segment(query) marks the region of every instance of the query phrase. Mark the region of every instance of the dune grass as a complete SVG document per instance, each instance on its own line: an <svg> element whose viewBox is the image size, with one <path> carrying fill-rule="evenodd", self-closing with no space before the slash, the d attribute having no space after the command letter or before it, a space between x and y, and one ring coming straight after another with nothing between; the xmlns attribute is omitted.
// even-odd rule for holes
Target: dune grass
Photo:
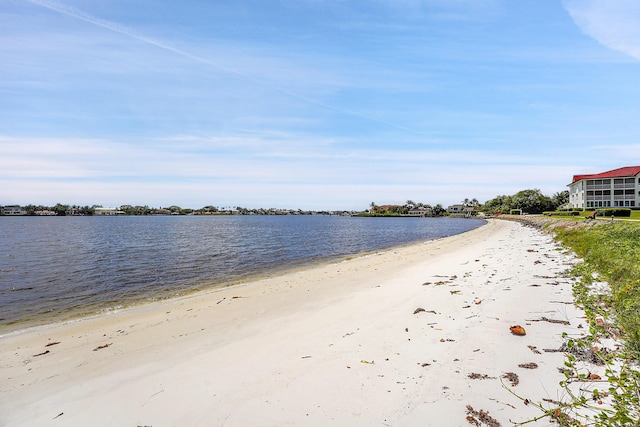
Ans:
<svg viewBox="0 0 640 427"><path fill-rule="evenodd" d="M607 282L610 287L610 295L603 300L606 309L610 309L617 326L622 331L626 347L630 356L640 361L640 223L630 222L614 222L604 223L594 227L567 228L559 228L555 230L557 239L573 251L585 261L580 267L583 277L596 277L601 281Z"/></svg>

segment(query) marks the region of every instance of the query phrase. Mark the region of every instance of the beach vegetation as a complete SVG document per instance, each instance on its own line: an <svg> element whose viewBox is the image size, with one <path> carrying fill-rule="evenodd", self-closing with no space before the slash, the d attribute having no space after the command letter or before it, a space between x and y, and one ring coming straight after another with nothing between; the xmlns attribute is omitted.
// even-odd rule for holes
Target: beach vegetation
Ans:
<svg viewBox="0 0 640 427"><path fill-rule="evenodd" d="M607 427L620 426L640 426L640 223L621 221L590 222L588 226L576 226L575 222L570 221L552 226L556 239L582 259L568 274L576 278L573 288L576 305L583 309L589 326L588 335L578 338L563 335L566 341L562 348L566 355L563 371L564 378L560 383L568 398L561 402L554 401L550 408L519 396L526 403L536 405L544 414L520 425L547 417L563 426L578 426L591 425Z"/></svg>
<svg viewBox="0 0 640 427"><path fill-rule="evenodd" d="M624 340L627 351L635 360L640 360L640 224L633 222L616 222L605 222L596 227L563 227L555 229L557 239L576 253L583 261L580 267L583 280L593 281L595 277L609 285L608 294L602 297L601 303L610 309L611 314L617 325L624 335Z"/></svg>

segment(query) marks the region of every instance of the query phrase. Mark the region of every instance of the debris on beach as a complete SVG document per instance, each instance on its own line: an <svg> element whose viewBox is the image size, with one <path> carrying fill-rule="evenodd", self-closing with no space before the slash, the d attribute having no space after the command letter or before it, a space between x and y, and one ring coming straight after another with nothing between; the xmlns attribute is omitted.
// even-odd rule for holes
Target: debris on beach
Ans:
<svg viewBox="0 0 640 427"><path fill-rule="evenodd" d="M595 373L589 372L587 377L591 380L600 380L602 379L601 376Z"/></svg>
<svg viewBox="0 0 640 427"><path fill-rule="evenodd" d="M520 368L529 369L537 369L538 367L538 366L535 362L531 362L529 363L520 364L518 365Z"/></svg>
<svg viewBox="0 0 640 427"><path fill-rule="evenodd" d="M533 353L538 354L542 354L537 348L537 347L532 345L528 345L528 347Z"/></svg>
<svg viewBox="0 0 640 427"><path fill-rule="evenodd" d="M482 380L489 379L494 379L497 377L491 377L486 374L481 374L473 372L468 374L468 378L473 379L478 379Z"/></svg>
<svg viewBox="0 0 640 427"><path fill-rule="evenodd" d="M565 353L569 353L575 356L576 360L591 363L600 366L604 365L604 360L609 352L607 348L597 349L589 347L575 346L569 347L567 343L563 343L558 349L543 349L544 352L551 353L555 353L560 352Z"/></svg>
<svg viewBox="0 0 640 427"><path fill-rule="evenodd" d="M570 322L565 320L560 320L547 318L547 317L544 316L539 319L526 320L528 321L535 322L539 322L543 321L556 324L569 325L570 325Z"/></svg>
<svg viewBox="0 0 640 427"><path fill-rule="evenodd" d="M112 343L110 343L108 344L102 345L97 347L93 349L93 351L97 351L108 347L112 345Z"/></svg>
<svg viewBox="0 0 640 427"><path fill-rule="evenodd" d="M511 330L512 334L522 336L526 335L526 331L525 330L522 326L518 325L515 325L510 327L510 332Z"/></svg>
<svg viewBox="0 0 640 427"><path fill-rule="evenodd" d="M482 425L485 425L489 427L501 427L501 424L497 420L490 416L488 411L481 410L477 411L470 405L466 406L467 411L467 415L466 419L469 424L479 427Z"/></svg>
<svg viewBox="0 0 640 427"><path fill-rule="evenodd" d="M51 351L47 350L43 352L38 354L33 355L32 357L36 357L44 355L50 353L50 352Z"/></svg>
<svg viewBox="0 0 640 427"><path fill-rule="evenodd" d="M60 342L53 342L46 344L45 347L48 347L60 344Z"/></svg>
<svg viewBox="0 0 640 427"><path fill-rule="evenodd" d="M515 386L519 384L519 378L517 374L512 372L507 372L501 377L511 382L511 386Z"/></svg>
<svg viewBox="0 0 640 427"><path fill-rule="evenodd" d="M413 314L417 314L421 312L431 313L433 314L437 314L435 310L425 310L424 308L418 307L420 308L416 308Z"/></svg>

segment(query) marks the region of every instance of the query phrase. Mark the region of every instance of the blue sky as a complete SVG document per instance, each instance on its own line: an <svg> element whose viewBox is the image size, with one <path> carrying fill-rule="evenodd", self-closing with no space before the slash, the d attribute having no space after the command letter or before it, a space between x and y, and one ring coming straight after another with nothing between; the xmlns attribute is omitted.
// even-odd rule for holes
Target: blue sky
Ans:
<svg viewBox="0 0 640 427"><path fill-rule="evenodd" d="M366 209L370 203L404 203L407 199L446 206L471 197L483 202L496 196L536 187L549 195L564 190L574 174L593 173L640 163L640 2L631 0L186 0L179 2L160 0L3 0L0 11L0 204L141 204L198 208L206 205L316 209Z"/></svg>

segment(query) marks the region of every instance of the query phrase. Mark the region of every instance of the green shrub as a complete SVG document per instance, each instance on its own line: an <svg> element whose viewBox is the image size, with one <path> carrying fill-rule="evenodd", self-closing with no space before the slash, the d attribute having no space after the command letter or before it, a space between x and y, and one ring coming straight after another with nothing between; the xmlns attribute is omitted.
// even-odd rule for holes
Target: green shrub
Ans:
<svg viewBox="0 0 640 427"><path fill-rule="evenodd" d="M627 208L613 208L609 209L597 209L596 212L596 216L611 217L611 216L618 217L631 217L631 210Z"/></svg>
<svg viewBox="0 0 640 427"><path fill-rule="evenodd" d="M542 214L549 216L579 216L581 212L577 211L567 211L563 210L561 211L553 211L545 212Z"/></svg>

